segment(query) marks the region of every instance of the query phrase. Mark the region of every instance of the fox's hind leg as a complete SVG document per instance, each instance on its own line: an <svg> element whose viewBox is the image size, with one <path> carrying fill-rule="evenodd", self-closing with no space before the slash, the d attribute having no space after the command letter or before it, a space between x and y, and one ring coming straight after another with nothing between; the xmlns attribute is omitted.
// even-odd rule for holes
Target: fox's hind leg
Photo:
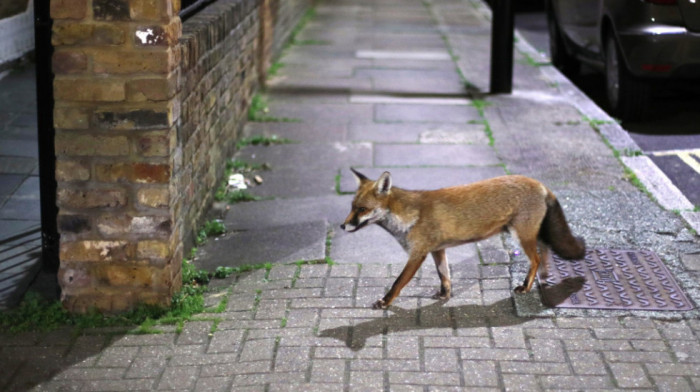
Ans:
<svg viewBox="0 0 700 392"><path fill-rule="evenodd" d="M434 298L439 299L449 299L451 295L451 283L450 272L445 250L441 249L442 250L435 251L431 253L434 260L441 283L441 287L439 291L434 295Z"/></svg>
<svg viewBox="0 0 700 392"><path fill-rule="evenodd" d="M530 267L527 275L522 285L516 287L514 291L517 293L525 293L530 291L534 281L535 276L537 272L540 262L540 257L537 251L537 243L536 239L529 240L523 240L522 237L520 241L522 247L528 257L530 261Z"/></svg>

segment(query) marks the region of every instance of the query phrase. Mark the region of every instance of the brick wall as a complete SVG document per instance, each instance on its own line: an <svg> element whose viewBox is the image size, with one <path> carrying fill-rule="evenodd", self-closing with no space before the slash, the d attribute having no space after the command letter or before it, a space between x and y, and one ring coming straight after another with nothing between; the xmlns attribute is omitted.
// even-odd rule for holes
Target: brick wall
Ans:
<svg viewBox="0 0 700 392"><path fill-rule="evenodd" d="M193 237L192 232L201 222L201 215L213 198L213 191L220 183L226 158L232 156L235 143L246 119L248 104L257 86L256 53L259 24L257 1L243 0L220 0L187 20L183 28L182 48L183 58L182 64L181 115L178 142L178 156L174 186L182 191L177 194L176 207L183 219L178 223L184 234L184 245L190 245Z"/></svg>
<svg viewBox="0 0 700 392"><path fill-rule="evenodd" d="M56 142L60 246L59 278L64 306L79 313L93 307L107 311L124 311L139 303L167 304L181 283L180 267L184 250L208 205L244 122L251 97L257 87L262 59L275 57L279 43L257 51L262 34L260 16L276 22L267 24L269 37L286 36L309 4L309 0L295 0L274 10L266 9L266 0L219 0L182 24L178 16L179 0L51 0L54 52L53 56Z"/></svg>

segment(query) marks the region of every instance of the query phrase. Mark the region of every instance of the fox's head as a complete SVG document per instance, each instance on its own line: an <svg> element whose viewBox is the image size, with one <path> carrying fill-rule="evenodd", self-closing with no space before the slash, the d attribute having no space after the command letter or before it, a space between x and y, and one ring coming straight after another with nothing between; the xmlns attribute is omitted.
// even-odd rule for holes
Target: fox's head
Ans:
<svg viewBox="0 0 700 392"><path fill-rule="evenodd" d="M358 188L352 203L351 212L340 227L344 230L350 232L356 231L368 225L381 221L389 212L388 205L388 201L392 185L391 177L390 173L385 171L376 181L369 180L367 177L351 168L352 173L353 173L358 184Z"/></svg>

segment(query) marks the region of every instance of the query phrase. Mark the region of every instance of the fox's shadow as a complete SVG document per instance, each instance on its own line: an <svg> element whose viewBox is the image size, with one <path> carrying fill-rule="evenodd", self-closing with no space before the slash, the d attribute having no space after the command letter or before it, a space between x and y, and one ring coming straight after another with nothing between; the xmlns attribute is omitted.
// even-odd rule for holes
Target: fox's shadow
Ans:
<svg viewBox="0 0 700 392"><path fill-rule="evenodd" d="M346 346L354 351L358 351L365 347L367 340L374 336L418 330L440 328L465 328L511 326L520 324L531 319L515 316L514 311L513 300L509 297L488 305L475 305L445 306L450 300L437 301L428 305L414 309L404 309L398 306L390 306L388 312L393 313L388 317L383 317L353 325L336 327L320 331L319 337L333 338L344 342ZM582 288L584 280L577 278L568 278L555 285L546 287L549 297L562 301ZM550 302L547 306L554 306L558 303Z"/></svg>

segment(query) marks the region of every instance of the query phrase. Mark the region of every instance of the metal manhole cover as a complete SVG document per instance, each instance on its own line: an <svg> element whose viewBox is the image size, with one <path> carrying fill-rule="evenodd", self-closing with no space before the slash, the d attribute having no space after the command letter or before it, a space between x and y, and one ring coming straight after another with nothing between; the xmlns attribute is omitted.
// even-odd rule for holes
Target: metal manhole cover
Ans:
<svg viewBox="0 0 700 392"><path fill-rule="evenodd" d="M680 289L674 278L656 254L650 251L623 250L615 249L588 249L583 260L570 261L561 259L557 256L550 257L549 266L549 275L545 281L538 274L544 305L568 308L681 311L693 309L693 305Z"/></svg>

